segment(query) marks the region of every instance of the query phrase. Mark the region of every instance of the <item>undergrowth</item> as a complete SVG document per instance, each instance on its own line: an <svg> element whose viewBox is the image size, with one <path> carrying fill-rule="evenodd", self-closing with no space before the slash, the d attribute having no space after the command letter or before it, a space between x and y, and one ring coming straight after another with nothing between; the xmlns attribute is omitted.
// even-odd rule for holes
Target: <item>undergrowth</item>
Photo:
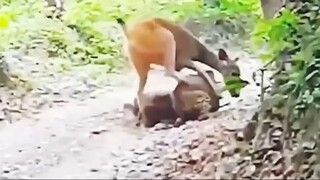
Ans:
<svg viewBox="0 0 320 180"><path fill-rule="evenodd" d="M283 169L280 173L284 178L307 179L319 179L320 167L319 163L320 159L319 152L319 135L320 129L318 116L320 111L320 79L319 66L320 68L319 40L318 36L319 32L319 1L315 0L301 1L292 1L287 2L285 6L273 20L262 20L258 21L251 35L252 45L256 46L256 50L260 48L265 51L259 51L261 57L274 72L273 79L273 85L269 97L262 102L259 120L258 134L254 141L256 151L260 151L267 146L280 151L286 155L283 161ZM276 131L280 131L276 137L272 134ZM278 138L277 143L270 143L270 142ZM264 128L268 124L269 128Z"/></svg>

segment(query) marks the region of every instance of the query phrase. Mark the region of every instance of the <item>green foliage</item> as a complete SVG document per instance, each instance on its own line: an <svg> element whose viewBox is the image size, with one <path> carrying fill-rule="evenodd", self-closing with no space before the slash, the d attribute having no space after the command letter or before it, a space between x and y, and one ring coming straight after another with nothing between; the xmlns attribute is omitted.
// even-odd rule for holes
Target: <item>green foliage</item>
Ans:
<svg viewBox="0 0 320 180"><path fill-rule="evenodd" d="M281 109L283 117L282 121L285 132L284 135L288 137L282 144L292 144L293 130L298 129L298 142L295 146L303 149L301 143L307 141L316 142L317 146L313 151L319 153L319 140L318 135L320 131L319 119L318 118L320 110L320 50L319 52L320 42L319 35L320 31L319 12L320 6L317 0L303 1L305 2L295 1L289 1L287 5L288 9L281 11L278 17L270 21L266 21L262 20L258 22L256 27L252 34L253 36L252 41L259 49L261 44L267 45L268 49L267 53L262 54L266 61L275 61L276 65L276 72L273 77L275 81L271 94L272 101L271 106L273 108L271 114L276 114ZM308 159L304 158L300 163L305 163ZM319 157L317 156L315 161L319 162ZM269 109L264 109L266 113ZM301 172L302 175L307 172Z"/></svg>
<svg viewBox="0 0 320 180"><path fill-rule="evenodd" d="M210 24L214 21L216 25L221 26L225 30L224 34L228 34L235 35L243 40L247 39L248 36L257 20L261 15L260 1L258 0L217 0L214 5L210 5L210 4L206 7L202 16L208 20Z"/></svg>
<svg viewBox="0 0 320 180"><path fill-rule="evenodd" d="M67 59L77 65L91 63L108 66L109 71L113 71L123 64L124 58L121 53L122 39L118 25L114 21L115 17L123 17L127 22L141 17L160 16L173 20L183 20L187 15L191 15L202 11L201 1L193 0L180 0L176 2L165 0L158 0L134 1L124 0L120 1L114 0L87 0L65 1L66 11L62 17L62 21L55 18L48 18L45 16L49 13L49 9L44 7L42 0L6 1L1 2L0 15L0 52L10 48L26 49L35 48L46 49L51 57L57 57Z"/></svg>
<svg viewBox="0 0 320 180"><path fill-rule="evenodd" d="M220 0L220 4L221 4L220 8L223 12L229 16L238 17L244 15L250 15L252 14L259 15L261 14L260 5L259 1L255 0L247 0L243 1L239 0Z"/></svg>
<svg viewBox="0 0 320 180"><path fill-rule="evenodd" d="M267 43L268 47L268 51L266 53L260 54L261 59L265 61L269 61L275 58L286 48L291 46L291 44L285 40L289 39L291 28L289 27L296 27L298 21L296 16L292 12L288 10L284 10L281 16L277 18L270 20L259 19L256 23L255 27L251 34L252 46L254 52L261 48L261 46Z"/></svg>
<svg viewBox="0 0 320 180"><path fill-rule="evenodd" d="M319 18L314 15L320 7L319 7L318 3L309 2L311 3L305 3L304 6L289 6L291 7L295 7L295 9L287 9L281 12L281 15L275 19L268 22L264 21L257 25L254 35L255 40L263 38L269 45L270 55L268 60L274 59L279 66L277 73L274 77L278 85L274 89L273 94L282 94L287 96L287 102L285 105L289 110L290 114L288 120L292 123L297 120L304 121L310 109L319 109L320 105L319 96L320 80L319 82L320 68L320 56L318 47L320 47L320 41L318 37L319 31L317 27L319 26L318 22L312 18ZM280 54L286 53L288 59L284 59ZM301 10L306 6L310 8L305 10L301 14ZM292 67L290 69L284 67L289 63ZM314 124L310 124L310 127L315 126Z"/></svg>
<svg viewBox="0 0 320 180"><path fill-rule="evenodd" d="M225 90L227 90L232 94L240 94L240 90L243 88L248 84L244 82L238 77L230 77L226 79L225 80Z"/></svg>

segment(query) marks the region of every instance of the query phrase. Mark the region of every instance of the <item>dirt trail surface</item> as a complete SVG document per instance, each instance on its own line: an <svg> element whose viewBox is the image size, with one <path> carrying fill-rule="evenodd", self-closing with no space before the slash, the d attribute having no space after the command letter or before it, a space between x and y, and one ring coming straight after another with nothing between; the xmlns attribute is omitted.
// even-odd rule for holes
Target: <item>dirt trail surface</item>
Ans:
<svg viewBox="0 0 320 180"><path fill-rule="evenodd" d="M7 55L10 71L23 76L29 75L30 79L37 82L36 89L27 93L21 90L12 91L5 88L0 89L1 96L0 133L0 178L147 178L175 178L179 177L202 178L216 178L221 177L222 171L233 169L230 163L226 165L219 159L233 152L234 134L245 125L245 121L250 119L258 105L259 88L253 82L251 78L253 71L262 66L259 62L238 50L234 50L233 56L240 56L240 65L245 77L252 83L242 91L240 99L225 99L233 103L212 114L210 120L190 122L178 128L164 129L161 123L148 130L135 128L134 122L123 119L123 103L132 101L136 90L137 80L134 73L123 75L111 75L95 78L87 74L98 72L106 72L103 68L92 70L90 66L74 68L61 74L60 69L69 65L59 64L59 60L49 60L44 63L37 52L37 58L31 58L27 55L10 51Z"/></svg>

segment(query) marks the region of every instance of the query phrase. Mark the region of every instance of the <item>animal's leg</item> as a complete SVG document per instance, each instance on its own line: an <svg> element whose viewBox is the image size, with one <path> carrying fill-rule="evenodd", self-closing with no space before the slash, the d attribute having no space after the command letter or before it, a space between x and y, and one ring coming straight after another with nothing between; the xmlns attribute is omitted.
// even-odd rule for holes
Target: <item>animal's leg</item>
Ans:
<svg viewBox="0 0 320 180"><path fill-rule="evenodd" d="M150 67L150 64L143 59L143 56L133 48L129 46L128 51L129 57L133 64L138 74L139 78L139 83L137 93L137 102L139 111L138 115L139 123L141 120L140 113L143 113L143 91L147 81L147 78Z"/></svg>
<svg viewBox="0 0 320 180"><path fill-rule="evenodd" d="M134 116L135 114L136 126L140 126L141 122L141 113L139 108L138 99L139 98L134 98L133 110Z"/></svg>
<svg viewBox="0 0 320 180"><path fill-rule="evenodd" d="M141 125L141 121L142 115L140 111L139 111L136 117L136 125L137 127Z"/></svg>
<svg viewBox="0 0 320 180"><path fill-rule="evenodd" d="M219 88L215 85L218 83L214 78L213 80L205 71L200 68L196 66L195 65L191 60L185 62L185 67L187 67L196 71L197 71L198 74L206 79L206 80L212 88L213 90L217 90L215 89Z"/></svg>
<svg viewBox="0 0 320 180"><path fill-rule="evenodd" d="M163 36L164 60L165 75L168 76L172 77L178 80L179 81L184 81L182 76L180 76L179 72L175 71L176 61L176 43L173 35L170 31L165 29L161 29L161 32Z"/></svg>
<svg viewBox="0 0 320 180"><path fill-rule="evenodd" d="M139 123L144 120L143 117L143 113L144 109L143 104L143 91L147 81L147 73L142 73L144 74L139 74L139 85L137 93L137 97L138 105L139 109L138 118Z"/></svg>
<svg viewBox="0 0 320 180"><path fill-rule="evenodd" d="M173 126L176 127L178 127L184 124L185 124L186 120L185 121L184 117L181 117L177 118Z"/></svg>

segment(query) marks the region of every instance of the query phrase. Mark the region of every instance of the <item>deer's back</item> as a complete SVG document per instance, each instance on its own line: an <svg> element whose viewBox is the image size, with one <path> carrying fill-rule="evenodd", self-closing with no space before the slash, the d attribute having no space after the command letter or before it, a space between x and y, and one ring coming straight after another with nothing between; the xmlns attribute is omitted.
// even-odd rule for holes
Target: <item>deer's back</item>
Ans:
<svg viewBox="0 0 320 180"><path fill-rule="evenodd" d="M192 35L193 34L183 27L179 25L164 19L160 18L154 18L154 21L165 28L169 30L174 36L176 43L177 49L177 53L183 53L185 56L186 57L192 58L198 54L198 50L197 43L196 44L197 39Z"/></svg>

